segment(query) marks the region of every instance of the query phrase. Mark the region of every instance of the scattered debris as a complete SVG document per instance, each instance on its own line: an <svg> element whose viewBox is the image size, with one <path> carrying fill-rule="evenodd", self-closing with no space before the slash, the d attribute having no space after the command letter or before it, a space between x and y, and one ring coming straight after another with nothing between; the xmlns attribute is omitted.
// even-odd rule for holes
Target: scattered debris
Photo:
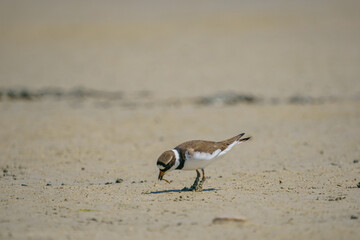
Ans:
<svg viewBox="0 0 360 240"><path fill-rule="evenodd" d="M247 219L235 217L215 217L212 221L212 223L216 224L217 223L234 222L238 222L242 223L247 221Z"/></svg>
<svg viewBox="0 0 360 240"><path fill-rule="evenodd" d="M30 100L32 99L32 95L29 91L25 89L20 89L22 90L8 90L7 93L7 97L11 100L15 100L19 99L24 100Z"/></svg>
<svg viewBox="0 0 360 240"><path fill-rule="evenodd" d="M68 98L90 98L110 100L122 99L124 93L117 91L106 91L96 90L80 87L72 89L68 90L64 90L59 88L45 88L38 90L29 90L24 88L16 89L12 89L4 90L8 99L13 100L28 100L39 99L45 97Z"/></svg>
<svg viewBox="0 0 360 240"><path fill-rule="evenodd" d="M32 90L24 88L0 89L0 100L15 100L19 101L40 100L48 98L52 98L58 100L66 99L75 100L81 100L91 99L96 100L95 105L101 107L107 107L110 105L110 101L122 101L122 104L118 105L128 108L133 108L140 105L147 108L156 105L178 106L190 104L191 105L232 105L244 103L249 104L259 103L274 104L284 103L287 104L321 104L341 100L343 100L333 96L325 96L315 97L300 95L296 95L286 98L271 97L265 98L246 93L239 93L231 91L225 92L218 92L207 96L184 99L182 98L176 98L162 102L156 101L152 98L152 93L144 90L125 95L124 92L118 91L110 91L98 90L81 87L70 89L65 89L54 87L49 87L36 90L32 89Z"/></svg>
<svg viewBox="0 0 360 240"><path fill-rule="evenodd" d="M330 197L329 196L328 201L338 201L342 200L346 198L345 196L341 196L337 197Z"/></svg>
<svg viewBox="0 0 360 240"><path fill-rule="evenodd" d="M251 95L247 94L241 94L233 92L221 92L210 96L206 97L199 98L197 101L198 104L203 105L213 105L217 104L224 105L233 105L239 103L254 103L258 101L259 101L259 99Z"/></svg>

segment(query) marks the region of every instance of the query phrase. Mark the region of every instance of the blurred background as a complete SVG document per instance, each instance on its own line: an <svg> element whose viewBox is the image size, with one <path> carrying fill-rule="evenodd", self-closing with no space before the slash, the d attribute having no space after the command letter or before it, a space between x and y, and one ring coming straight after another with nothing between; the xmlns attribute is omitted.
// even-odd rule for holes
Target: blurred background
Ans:
<svg viewBox="0 0 360 240"><path fill-rule="evenodd" d="M313 97L358 98L360 94L360 2L356 0L336 1L330 0L280 1L155 1L34 1L0 0L0 89L39 89L49 87L68 89L79 87L99 90L132 92L147 91L157 98L186 97L201 96L226 91L233 91L268 98L284 98L298 94Z"/></svg>

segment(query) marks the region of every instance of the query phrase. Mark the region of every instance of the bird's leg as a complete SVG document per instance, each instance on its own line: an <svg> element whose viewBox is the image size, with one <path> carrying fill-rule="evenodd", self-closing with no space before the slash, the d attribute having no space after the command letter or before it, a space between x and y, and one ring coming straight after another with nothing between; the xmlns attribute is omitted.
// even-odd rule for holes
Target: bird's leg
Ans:
<svg viewBox="0 0 360 240"><path fill-rule="evenodd" d="M203 176L201 180L197 186L195 187L195 191L198 192L202 191L203 185L206 179L204 169L201 169L202 171Z"/></svg>
<svg viewBox="0 0 360 240"><path fill-rule="evenodd" d="M197 175L197 176L193 184L190 188L185 187L181 190L184 191L195 191L199 183L200 176L200 172L197 170L196 169Z"/></svg>
<svg viewBox="0 0 360 240"><path fill-rule="evenodd" d="M196 170L197 174L197 176L193 184L190 188L190 191L196 190L197 186L199 185L200 173L198 170Z"/></svg>

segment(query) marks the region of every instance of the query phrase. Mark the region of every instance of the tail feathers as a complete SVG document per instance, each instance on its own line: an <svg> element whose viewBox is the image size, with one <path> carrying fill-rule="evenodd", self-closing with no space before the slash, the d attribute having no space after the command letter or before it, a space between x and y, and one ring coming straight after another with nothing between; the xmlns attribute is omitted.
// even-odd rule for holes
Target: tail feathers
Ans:
<svg viewBox="0 0 360 240"><path fill-rule="evenodd" d="M251 139L251 137L245 137L247 138L243 138L239 140L239 142L246 141Z"/></svg>
<svg viewBox="0 0 360 240"><path fill-rule="evenodd" d="M244 133L242 133L236 136L231 138L224 141L223 142L228 145L233 144L231 143L238 142L238 143L241 142L246 141L252 138L250 137L241 138L246 134Z"/></svg>
<svg viewBox="0 0 360 240"><path fill-rule="evenodd" d="M219 155L220 156L224 155L225 154L230 150L233 148L231 147L233 147L241 142L249 140L252 137L248 137L242 138L243 137L245 133L242 133L234 137L221 142L221 150L222 150Z"/></svg>

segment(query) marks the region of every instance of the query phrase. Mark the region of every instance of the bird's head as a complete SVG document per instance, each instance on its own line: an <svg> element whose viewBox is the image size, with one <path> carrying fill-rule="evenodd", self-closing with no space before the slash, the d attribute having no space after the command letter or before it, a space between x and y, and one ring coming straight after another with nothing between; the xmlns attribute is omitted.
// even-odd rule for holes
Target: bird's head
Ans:
<svg viewBox="0 0 360 240"><path fill-rule="evenodd" d="M158 167L160 171L159 173L158 180L164 180L168 182L169 183L166 179L163 179L163 177L167 171L171 170L174 168L176 161L176 157L174 151L170 150L168 150L161 154L157 161L157 167Z"/></svg>

